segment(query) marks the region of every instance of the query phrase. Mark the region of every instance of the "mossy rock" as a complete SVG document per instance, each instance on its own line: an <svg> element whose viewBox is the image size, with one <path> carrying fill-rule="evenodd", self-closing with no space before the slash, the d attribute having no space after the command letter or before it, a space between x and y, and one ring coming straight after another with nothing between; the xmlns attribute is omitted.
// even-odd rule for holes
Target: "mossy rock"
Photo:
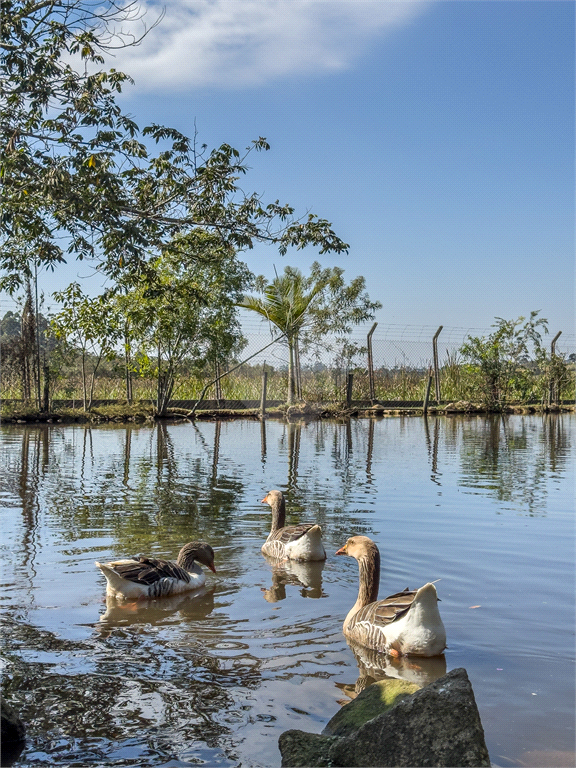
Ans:
<svg viewBox="0 0 576 768"><path fill-rule="evenodd" d="M346 736L354 732L366 722L388 711L403 699L419 690L420 686L401 679L383 679L372 684L363 690L355 699L338 711L321 732L326 735L339 736Z"/></svg>

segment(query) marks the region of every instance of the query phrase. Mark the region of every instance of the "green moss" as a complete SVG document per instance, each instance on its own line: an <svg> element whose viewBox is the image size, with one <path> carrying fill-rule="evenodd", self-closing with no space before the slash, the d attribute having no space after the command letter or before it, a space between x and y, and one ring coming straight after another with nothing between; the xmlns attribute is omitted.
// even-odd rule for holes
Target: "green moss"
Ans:
<svg viewBox="0 0 576 768"><path fill-rule="evenodd" d="M328 735L345 736L353 732L366 722L394 707L399 701L419 690L419 685L398 679L385 679L376 682L366 688L352 701L343 707L329 722L322 732Z"/></svg>

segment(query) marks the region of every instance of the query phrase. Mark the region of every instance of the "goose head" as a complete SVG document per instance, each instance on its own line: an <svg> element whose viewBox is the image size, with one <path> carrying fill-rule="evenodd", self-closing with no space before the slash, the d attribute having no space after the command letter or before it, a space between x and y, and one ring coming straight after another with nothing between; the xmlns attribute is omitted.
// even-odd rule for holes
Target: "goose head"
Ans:
<svg viewBox="0 0 576 768"><path fill-rule="evenodd" d="M285 521L285 500L281 491L277 490L270 490L260 502L265 503L271 507L272 517L272 522L271 531L273 532L280 528L283 528Z"/></svg>
<svg viewBox="0 0 576 768"><path fill-rule="evenodd" d="M284 500L282 492L278 490L270 490L266 495L261 501L261 503L266 503L272 508L280 506Z"/></svg>
<svg viewBox="0 0 576 768"><path fill-rule="evenodd" d="M368 537L361 535L357 535L348 539L345 545L334 554L339 555L347 555L353 557L357 560L368 558L379 564L379 551L377 545Z"/></svg>

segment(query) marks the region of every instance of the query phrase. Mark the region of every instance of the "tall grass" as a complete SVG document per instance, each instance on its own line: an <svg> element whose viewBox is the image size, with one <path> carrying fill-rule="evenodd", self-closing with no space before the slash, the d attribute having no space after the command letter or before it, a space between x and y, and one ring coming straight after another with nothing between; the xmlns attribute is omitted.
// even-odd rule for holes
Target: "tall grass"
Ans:
<svg viewBox="0 0 576 768"><path fill-rule="evenodd" d="M423 401L429 371L407 367L375 370L374 377L376 399L383 401ZM463 364L454 353L440 369L441 396L443 401L467 401L480 402L482 383L479 371L470 365ZM344 402L346 398L347 372L342 368L326 369L317 371L306 369L302 372L303 398L309 402ZM221 380L222 398L226 400L260 400L262 388L262 367L245 365ZM545 376L527 367L523 374L510 382L509 401L524 402L545 399L550 384ZM96 379L94 398L98 400L126 400L126 387L124 378L111 366ZM82 400L82 383L80 373L71 370L66 377L54 382L51 388L51 400ZM211 373L204 376L188 374L177 382L172 400L196 400L204 387L213 377ZM267 399L285 401L287 396L287 373L282 370L271 370L267 367ZM133 377L133 400L155 400L157 384L154 378ZM369 376L366 368L356 368L353 372L353 400L368 400L370 396ZM576 369L572 366L567 377L560 383L559 399L574 399ZM20 381L13 377L3 381L2 399L21 399ZM206 393L205 399L216 399L216 393L214 385ZM430 397L434 401L434 386Z"/></svg>

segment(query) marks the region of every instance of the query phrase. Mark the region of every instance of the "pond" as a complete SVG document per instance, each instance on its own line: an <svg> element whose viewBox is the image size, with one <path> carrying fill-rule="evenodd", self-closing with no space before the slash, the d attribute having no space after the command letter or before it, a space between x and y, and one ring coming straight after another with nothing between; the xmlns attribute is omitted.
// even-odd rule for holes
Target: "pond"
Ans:
<svg viewBox="0 0 576 768"><path fill-rule="evenodd" d="M18 765L273 766L280 766L278 736L290 727L318 733L344 702L349 701L369 659L357 659L341 634L342 621L358 595L358 566L354 559L332 555L353 533L367 534L379 544L382 560L380 597L436 579L449 644L445 655L429 662L381 660L371 676L391 675L426 682L457 666L466 668L476 696L492 761L497 766L574 766L574 447L576 418L571 413L540 416L402 417L301 424L247 421L101 426L0 426L4 692L27 725L28 739ZM175 559L182 544L195 538L212 543L217 571L199 595L162 599L149 606L106 604L104 578L93 563L141 553ZM259 502L272 487L286 492L288 523L316 521L322 525L328 557L326 564L274 566L259 552L270 526L269 507Z"/></svg>

